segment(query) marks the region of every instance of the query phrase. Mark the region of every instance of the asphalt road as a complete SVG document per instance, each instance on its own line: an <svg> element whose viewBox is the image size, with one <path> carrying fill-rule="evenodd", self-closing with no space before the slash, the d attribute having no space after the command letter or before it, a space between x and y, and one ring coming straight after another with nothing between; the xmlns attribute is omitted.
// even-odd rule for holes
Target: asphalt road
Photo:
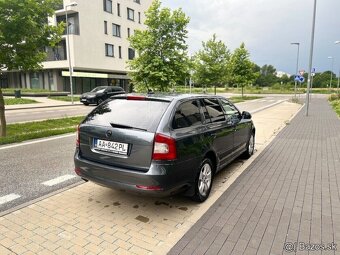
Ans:
<svg viewBox="0 0 340 255"><path fill-rule="evenodd" d="M61 118L73 116L81 116L85 115L91 111L95 106L88 106L78 105L76 106L55 107L45 108L33 108L29 109L15 110L6 111L6 120L8 124L18 122L24 122L28 121L41 120L55 118Z"/></svg>
<svg viewBox="0 0 340 255"><path fill-rule="evenodd" d="M73 157L75 146L75 134L69 134L67 135L35 140L28 142L5 146L0 146L0 213L12 208L73 184L82 181L74 172ZM254 101L237 104L240 110L246 110L252 112L265 109L265 108L283 101L285 98L273 98L259 99ZM56 112L55 110L45 109L44 113Z"/></svg>
<svg viewBox="0 0 340 255"><path fill-rule="evenodd" d="M54 118L60 118L74 116L81 116L85 115L91 111L95 107L94 105L86 106L80 105L75 106L71 106L48 108L25 109L19 110L14 110L6 111L6 120L8 124L13 123L47 119ZM248 109L259 108L268 104L276 102L280 100L286 100L292 97L291 96L283 95L271 95L257 100L245 102L237 104L241 111L244 104ZM221 94L228 98L230 94Z"/></svg>

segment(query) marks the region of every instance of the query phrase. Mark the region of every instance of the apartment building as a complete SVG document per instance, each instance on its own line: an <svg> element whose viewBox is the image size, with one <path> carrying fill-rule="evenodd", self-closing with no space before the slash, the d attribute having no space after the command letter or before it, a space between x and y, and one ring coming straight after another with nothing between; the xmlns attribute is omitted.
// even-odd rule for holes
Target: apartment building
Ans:
<svg viewBox="0 0 340 255"><path fill-rule="evenodd" d="M66 21L66 11L68 20L69 32L69 37L66 36L66 28L62 39L58 46L54 48L46 48L47 57L46 62L43 62L43 70L39 72L8 72L6 77L2 77L2 87L8 87L42 89L46 89L56 91L70 91L70 81L69 64L67 50L67 38L69 38L70 54L71 66L73 67L72 80L74 93L78 94L89 91L97 86L104 85L118 85L129 91L129 81L127 63L128 60L134 58L135 54L134 50L129 46L128 38L133 34L135 30L144 28L145 12L151 4L151 0L64 0L63 4L56 11L54 16L49 18L49 23L54 24ZM77 5L71 6L73 2Z"/></svg>

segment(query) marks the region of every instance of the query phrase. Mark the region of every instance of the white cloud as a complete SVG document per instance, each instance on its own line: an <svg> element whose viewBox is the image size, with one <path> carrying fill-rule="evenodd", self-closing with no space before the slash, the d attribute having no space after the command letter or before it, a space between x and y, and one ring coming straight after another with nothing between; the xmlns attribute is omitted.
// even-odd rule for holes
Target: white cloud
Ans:
<svg viewBox="0 0 340 255"><path fill-rule="evenodd" d="M307 69L311 30L313 1L309 0L215 0L208 1L204 0L164 0L163 5L172 8L181 8L191 19L189 26L189 35L188 42L190 51L195 53L201 46L201 42L210 39L213 33L216 33L219 39L223 40L229 48L233 49L239 46L244 41L250 53L253 60L260 65L269 63L274 65L277 69L293 73L296 54L296 47L290 45L290 42L301 42L301 67ZM336 63L340 63L340 46L336 48L333 44L335 40L340 40L340 16L338 15L340 8L340 1L336 0L324 0L318 2L317 20L314 64L321 69L329 69L327 58L328 55L333 55L337 59Z"/></svg>

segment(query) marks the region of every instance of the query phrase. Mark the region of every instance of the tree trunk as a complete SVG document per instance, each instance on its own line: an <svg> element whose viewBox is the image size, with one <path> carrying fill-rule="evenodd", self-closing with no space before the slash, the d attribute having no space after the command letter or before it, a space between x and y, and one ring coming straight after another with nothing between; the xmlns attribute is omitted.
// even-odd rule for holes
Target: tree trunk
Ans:
<svg viewBox="0 0 340 255"><path fill-rule="evenodd" d="M6 124L5 113L5 109L4 100L1 88L0 89L0 137L5 137L6 135Z"/></svg>
<svg viewBox="0 0 340 255"><path fill-rule="evenodd" d="M244 86L241 86L242 92L242 99L244 95Z"/></svg>

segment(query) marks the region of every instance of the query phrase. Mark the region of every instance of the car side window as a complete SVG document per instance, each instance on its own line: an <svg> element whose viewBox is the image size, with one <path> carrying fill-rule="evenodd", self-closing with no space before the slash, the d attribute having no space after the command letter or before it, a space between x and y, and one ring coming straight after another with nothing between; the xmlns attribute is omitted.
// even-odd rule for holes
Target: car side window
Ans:
<svg viewBox="0 0 340 255"><path fill-rule="evenodd" d="M119 92L123 90L119 87L114 87L113 90L113 92Z"/></svg>
<svg viewBox="0 0 340 255"><path fill-rule="evenodd" d="M202 122L201 116L199 108L198 101L194 100L190 100L192 101L185 102L179 105L177 109L176 110L175 115L173 119L172 124L173 129L177 129L184 128L192 126L200 125Z"/></svg>
<svg viewBox="0 0 340 255"><path fill-rule="evenodd" d="M210 118L209 114L206 107L205 106L203 99L200 100L201 108L201 109L203 113L205 121L205 123L210 123L212 122Z"/></svg>
<svg viewBox="0 0 340 255"><path fill-rule="evenodd" d="M241 116L239 112L236 107L226 100L224 99L220 99L221 104L226 115L227 121L228 122L232 123L230 124L235 124L239 122L241 118Z"/></svg>
<svg viewBox="0 0 340 255"><path fill-rule="evenodd" d="M211 120L211 122L214 122L225 121L225 116L220 104L216 98L204 98L206 99L202 99L204 105Z"/></svg>
<svg viewBox="0 0 340 255"><path fill-rule="evenodd" d="M112 87L108 87L105 91L108 93L111 93L112 91Z"/></svg>

